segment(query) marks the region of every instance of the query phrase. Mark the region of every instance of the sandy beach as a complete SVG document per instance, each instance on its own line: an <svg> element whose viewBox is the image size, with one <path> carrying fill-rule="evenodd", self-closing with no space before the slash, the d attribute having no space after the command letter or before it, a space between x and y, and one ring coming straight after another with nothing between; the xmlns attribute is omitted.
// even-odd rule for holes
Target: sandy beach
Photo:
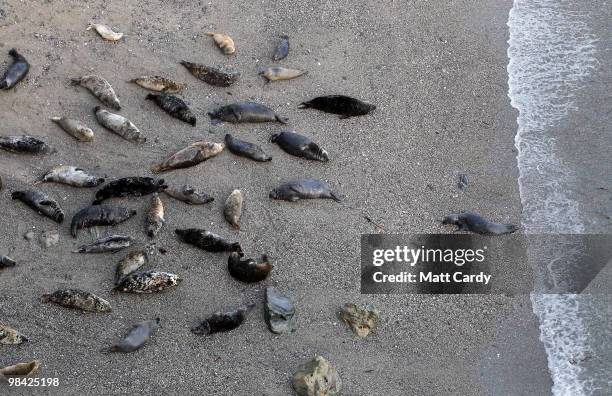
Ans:
<svg viewBox="0 0 612 396"><path fill-rule="evenodd" d="M9 0L0 4L0 65L3 70L9 63L8 49L17 47L33 66L28 76L14 91L0 91L1 135L28 134L41 137L59 151L39 158L0 152L0 175L6 185L0 195L0 253L16 258L19 266L0 272L0 320L26 333L32 341L17 347L0 346L0 366L33 359L42 361L38 376L60 378L59 388L27 389L29 393L70 394L126 394L291 395L290 377L297 367L317 354L325 356L339 371L346 395L549 394L550 378L528 296L484 296L360 295L360 234L379 232L364 216L383 226L385 233L451 232L439 222L449 212L472 210L500 222L520 224L521 212L514 141L517 115L507 96L507 17L512 2L456 2L342 1L321 3L281 1L247 2L99 2L61 1L26 3ZM163 195L167 222L156 243L168 253L156 257L148 268L171 271L185 278L178 288L154 296L111 294L115 264L125 254L81 255L70 253L76 246L94 239L87 231L72 239L68 221L59 226L9 197L12 191L32 185L48 168L60 164L74 165L110 179L128 176L150 176L150 165L197 140L221 142L226 132L261 145L274 159L260 164L226 152L196 167L170 172L162 176L172 185L190 184L216 197L212 204L192 207ZM206 112L221 104L250 100L262 102L289 119L289 128L311 137L331 154L329 164L292 158L267 140L284 125L210 125ZM270 280L246 286L229 277L225 255L204 252L177 241L174 228L202 227L239 242L252 257L266 252L276 265ZM93 73L106 77L122 101L122 112L148 136L145 145L130 143L100 127L91 110L100 103L84 88L70 86L69 79ZM197 114L197 127L177 121L143 98L148 93L128 80L145 74L159 74L189 84L182 97ZM283 181L304 177L320 178L348 196L342 205L327 199L294 203L269 200L268 191ZM282 337L269 333L263 319L263 296L266 285L275 285L297 302L297 331ZM106 297L113 305L112 314L87 314L39 303L40 295L72 286ZM371 115L344 120L312 110L297 110L298 103L316 96L342 93L378 105ZM243 326L231 332L207 337L194 336L188 328L212 312L252 302L258 304ZM382 324L368 339L356 339L335 315L345 302L372 304L382 312ZM162 328L144 349L132 354L105 354L98 352L123 335L133 323L160 316ZM310 73L293 81L264 84L256 68L273 64L270 57L281 33L290 35L291 53L281 64L306 70ZM229 88L214 88L198 80L178 63L182 60L233 67L243 73L240 82ZM37 187L60 201L68 218L92 201L95 191L46 183ZM143 216L150 200L129 198L109 201L139 211L134 220L101 232L128 234L146 243ZM97 133L93 143L78 143L48 119L59 114L85 121ZM234 231L222 216L223 200L237 187L247 195L241 231ZM236 56L225 57L203 33L210 30L228 32L236 42ZM60 244L46 250L22 237L27 231L60 230ZM109 25L127 34L119 43L108 43L86 28L90 20ZM462 194L455 184L459 173L469 174L470 185ZM0 386L0 393L27 392Z"/></svg>

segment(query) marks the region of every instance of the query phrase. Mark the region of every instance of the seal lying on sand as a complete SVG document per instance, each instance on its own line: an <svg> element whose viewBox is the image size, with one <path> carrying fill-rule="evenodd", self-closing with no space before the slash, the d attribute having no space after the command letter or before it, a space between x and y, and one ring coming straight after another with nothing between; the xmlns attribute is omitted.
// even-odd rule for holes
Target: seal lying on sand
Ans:
<svg viewBox="0 0 612 396"><path fill-rule="evenodd" d="M224 204L224 216L227 221L236 229L240 229L240 218L242 214L243 205L244 201L244 196L240 190L236 189L229 195Z"/></svg>
<svg viewBox="0 0 612 396"><path fill-rule="evenodd" d="M59 183L75 187L96 187L105 182L104 178L89 175L83 169L72 166L56 166L46 173L42 178L42 182L52 182Z"/></svg>
<svg viewBox="0 0 612 396"><path fill-rule="evenodd" d="M9 67L0 81L0 89L9 89L13 87L24 78L28 74L29 70L29 64L25 58L17 52L14 48L9 51L9 55L13 58L13 63Z"/></svg>
<svg viewBox="0 0 612 396"><path fill-rule="evenodd" d="M192 333L199 335L208 335L220 332L226 332L237 328L245 321L248 313L256 304L250 304L227 312L216 312L196 326L191 329Z"/></svg>
<svg viewBox="0 0 612 396"><path fill-rule="evenodd" d="M16 261L7 256L0 255L0 269L4 268L13 267L16 265Z"/></svg>
<svg viewBox="0 0 612 396"><path fill-rule="evenodd" d="M326 112L340 115L340 118L349 118L349 117L365 115L376 109L376 106L366 103L354 98L342 95L331 95L329 96L317 97L309 101L300 103L299 108L311 108Z"/></svg>
<svg viewBox="0 0 612 396"><path fill-rule="evenodd" d="M73 253L97 253L116 252L126 248L130 246L134 242L133 238L128 236L116 235L111 235L111 236L100 238L89 244L85 245L81 245L77 250L73 251Z"/></svg>
<svg viewBox="0 0 612 396"><path fill-rule="evenodd" d="M95 29L100 36L106 40L110 41L115 42L119 40L123 37L123 33L113 31L110 27L102 24L98 24L90 22L86 30L90 30Z"/></svg>
<svg viewBox="0 0 612 396"><path fill-rule="evenodd" d="M225 34L213 32L206 32L205 34L212 37L218 47L222 50L225 55L230 55L235 53L235 46L234 42L230 36Z"/></svg>
<svg viewBox="0 0 612 396"><path fill-rule="evenodd" d="M149 263L149 261L154 252L155 244L151 244L140 250L132 251L122 258L117 265L115 275L115 283L116 285L120 284L123 279Z"/></svg>
<svg viewBox="0 0 612 396"><path fill-rule="evenodd" d="M109 302L91 293L77 289L60 289L51 294L46 294L42 296L41 301L43 303L47 303L51 302L67 308L78 309L87 312L94 312L107 313L113 311Z"/></svg>
<svg viewBox="0 0 612 396"><path fill-rule="evenodd" d="M225 87L229 87L239 80L241 74L238 72L223 68L223 69L185 61L179 62L188 69L193 76L213 86Z"/></svg>
<svg viewBox="0 0 612 396"><path fill-rule="evenodd" d="M125 177L110 182L96 192L96 198L93 204L95 205L99 204L105 200L111 198L115 198L131 196L138 197L162 191L169 187L165 183L164 179L157 179L149 177Z"/></svg>
<svg viewBox="0 0 612 396"><path fill-rule="evenodd" d="M182 149L175 153L159 164L151 167L152 172L159 173L170 170L190 167L198 164L221 153L225 147L223 143L217 143L203 141L199 142L196 142L183 149Z"/></svg>
<svg viewBox="0 0 612 396"><path fill-rule="evenodd" d="M332 191L328 185L321 181L313 179L306 179L287 182L272 190L269 195L270 198L280 200L284 200L292 202L298 201L300 199L307 199L326 198L335 200L336 202L340 202L346 197L342 194Z"/></svg>
<svg viewBox="0 0 612 396"><path fill-rule="evenodd" d="M56 201L41 192L33 190L25 190L13 192L11 196L13 200L17 199L36 211L40 214L49 218L58 223L62 223L65 216L64 212Z"/></svg>
<svg viewBox="0 0 612 396"><path fill-rule="evenodd" d="M249 283L259 282L267 278L274 266L269 261L267 256L263 255L260 262L250 258L242 259L241 255L236 252L232 252L228 259L228 271L232 277L242 282Z"/></svg>
<svg viewBox="0 0 612 396"><path fill-rule="evenodd" d="M325 162L329 161L328 153L323 149L306 137L297 133L288 131L284 131L279 134L273 134L270 141L277 144L286 152L295 156L307 159Z"/></svg>
<svg viewBox="0 0 612 396"><path fill-rule="evenodd" d="M167 195L191 205L201 205L213 202L215 198L203 192L200 192L190 185L184 185L179 187L170 187L164 191Z"/></svg>
<svg viewBox="0 0 612 396"><path fill-rule="evenodd" d="M129 81L138 85L146 89L153 91L169 93L178 93L185 89L186 85L185 83L181 83L159 76L143 76L136 78Z"/></svg>
<svg viewBox="0 0 612 396"><path fill-rule="evenodd" d="M279 43L276 48L272 58L275 62L277 62L287 57L290 47L289 41L289 37L286 35L282 35Z"/></svg>
<svg viewBox="0 0 612 396"><path fill-rule="evenodd" d="M112 113L96 105L94 112L98 121L102 126L120 136L126 140L138 143L144 143L146 139L140 130L128 119L118 114Z"/></svg>
<svg viewBox="0 0 612 396"><path fill-rule="evenodd" d="M180 238L184 242L210 252L242 252L242 248L238 242L230 242L214 233L201 229L189 228L191 229L176 229L175 232Z"/></svg>
<svg viewBox="0 0 612 396"><path fill-rule="evenodd" d="M52 117L51 120L57 124L66 132L77 140L81 142L92 142L94 138L94 132L86 125L80 121L67 118L63 117Z"/></svg>
<svg viewBox="0 0 612 396"><path fill-rule="evenodd" d="M234 137L230 134L225 134L225 143L228 149L233 153L240 156L252 159L259 162L264 162L271 161L272 157L266 154L261 147L253 143L247 142Z"/></svg>
<svg viewBox="0 0 612 396"><path fill-rule="evenodd" d="M258 74L263 77L270 81L290 80L306 74L308 73L302 70L280 67L282 66L274 66L270 67L263 67L258 70Z"/></svg>
<svg viewBox="0 0 612 396"><path fill-rule="evenodd" d="M95 75L87 75L83 77L71 79L71 85L79 85L87 89L105 105L119 111L121 108L120 102L112 86L102 77Z"/></svg>
<svg viewBox="0 0 612 396"><path fill-rule="evenodd" d="M249 102L244 103L237 103L226 105L208 113L211 119L213 124L223 121L233 123L245 123L278 122L285 124L287 123L287 119L278 115L271 109L266 106L257 103Z"/></svg>
<svg viewBox="0 0 612 396"><path fill-rule="evenodd" d="M152 100L161 108L171 116L189 124L195 127L196 123L196 118L183 100L173 95L162 93L151 93L146 96L146 100Z"/></svg>
<svg viewBox="0 0 612 396"><path fill-rule="evenodd" d="M471 213L460 213L456 214L450 214L443 219L442 224L452 224L458 226L457 231L469 231L480 234L487 235L496 235L509 234L516 231L520 228L516 225L495 223L488 220L477 214Z"/></svg>
<svg viewBox="0 0 612 396"><path fill-rule="evenodd" d="M132 327L125 338L116 343L107 350L110 352L125 352L123 353L133 352L139 349L148 341L151 336L160 326L160 318L154 318L156 319L144 321Z"/></svg>
<svg viewBox="0 0 612 396"><path fill-rule="evenodd" d="M97 226L107 226L119 224L127 220L136 215L136 211L125 208L106 205L97 205L83 208L73 216L70 229L72 236L76 238L79 229Z"/></svg>
<svg viewBox="0 0 612 396"><path fill-rule="evenodd" d="M137 273L133 273L123 278L118 285L113 289L121 292L142 294L143 293L151 293L160 292L170 287L177 286L182 280L180 277L172 273L156 271L146 271L148 272Z"/></svg>
<svg viewBox="0 0 612 396"><path fill-rule="evenodd" d="M155 237L158 234L165 222L164 213L164 208L163 203L157 193L155 193L152 198L150 207L147 213L146 220L146 231L147 235L151 238Z"/></svg>
<svg viewBox="0 0 612 396"><path fill-rule="evenodd" d="M31 136L24 135L22 136L0 136L0 149L15 153L26 154L44 154L53 153L57 151L44 142Z"/></svg>

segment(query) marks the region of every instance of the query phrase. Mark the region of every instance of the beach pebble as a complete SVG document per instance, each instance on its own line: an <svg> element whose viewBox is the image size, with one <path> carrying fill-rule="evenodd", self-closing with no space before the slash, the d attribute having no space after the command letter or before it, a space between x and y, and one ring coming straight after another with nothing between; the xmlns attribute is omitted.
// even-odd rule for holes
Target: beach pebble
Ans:
<svg viewBox="0 0 612 396"><path fill-rule="evenodd" d="M293 320L295 313L295 307L290 298L289 298L284 295L277 289L273 287L267 287L266 289L265 318L267 324L271 332L278 334L290 332L293 328Z"/></svg>
<svg viewBox="0 0 612 396"><path fill-rule="evenodd" d="M352 303L347 303L343 308L339 314L339 318L350 327L354 334L360 337L366 337L372 329L376 327L380 316L376 310L369 310Z"/></svg>
<svg viewBox="0 0 612 396"><path fill-rule="evenodd" d="M299 396L328 396L340 394L342 383L337 371L324 357L318 356L302 366L294 373L292 383L294 389Z"/></svg>

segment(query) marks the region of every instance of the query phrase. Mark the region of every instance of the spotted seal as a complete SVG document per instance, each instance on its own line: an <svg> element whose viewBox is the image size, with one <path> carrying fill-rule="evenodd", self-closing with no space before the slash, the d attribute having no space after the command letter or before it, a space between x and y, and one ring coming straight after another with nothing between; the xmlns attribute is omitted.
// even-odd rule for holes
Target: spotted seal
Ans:
<svg viewBox="0 0 612 396"><path fill-rule="evenodd" d="M0 149L11 152L21 154L44 154L55 153L56 150L43 141L31 136L24 135L22 136L0 136Z"/></svg>
<svg viewBox="0 0 612 396"><path fill-rule="evenodd" d="M151 100L167 113L173 117L189 124L195 126L197 121L196 118L185 102L181 99L173 95L165 93L151 93L146 96L146 100Z"/></svg>
<svg viewBox="0 0 612 396"><path fill-rule="evenodd" d="M96 192L94 204L95 205L99 204L105 200L111 198L116 198L132 196L138 197L158 192L164 191L168 186L163 179L157 179L149 177L126 177L114 180L108 183Z"/></svg>
<svg viewBox="0 0 612 396"><path fill-rule="evenodd" d="M190 73L195 77L211 85L221 87L229 87L238 81L241 75L241 73L225 68L219 68L186 61L181 61L180 63L189 70Z"/></svg>
<svg viewBox="0 0 612 396"><path fill-rule="evenodd" d="M101 77L96 75L86 75L79 78L74 78L70 80L72 85L79 85L87 89L105 105L119 111L121 108L120 102L113 88L108 81Z"/></svg>
<svg viewBox="0 0 612 396"><path fill-rule="evenodd" d="M156 271L148 271L146 272L135 272L123 278L114 290L127 293L146 294L160 292L168 288L176 286L183 280L180 277L172 273Z"/></svg>
<svg viewBox="0 0 612 396"><path fill-rule="evenodd" d="M236 189L229 195L224 204L224 211L223 211L225 219L235 228L240 230L240 218L241 218L244 201L244 196L240 190Z"/></svg>
<svg viewBox="0 0 612 396"><path fill-rule="evenodd" d="M99 106L95 106L94 112L98 121L102 126L120 136L126 140L138 143L142 143L146 142L146 138L140 130L128 119L118 114L112 113Z"/></svg>
<svg viewBox="0 0 612 396"><path fill-rule="evenodd" d="M225 146L223 143L217 143L203 141L199 142L196 142L183 149L180 150L172 155L162 162L151 167L152 172L159 173L175 169L187 168L198 164L221 153Z"/></svg>
<svg viewBox="0 0 612 396"><path fill-rule="evenodd" d="M50 294L46 294L41 297L41 303L47 303L51 302L67 308L78 309L87 312L109 313L113 310L109 302L94 294L78 289L60 289Z"/></svg>
<svg viewBox="0 0 612 396"><path fill-rule="evenodd" d="M178 93L182 91L187 87L185 83L176 82L167 78L161 76L153 75L151 76L141 76L137 78L133 79L129 81L138 85L141 87L152 91L170 93Z"/></svg>
<svg viewBox="0 0 612 396"><path fill-rule="evenodd" d="M53 168L44 175L41 180L43 182L52 182L59 183L75 187L82 187L87 188L92 187L96 187L105 182L105 178L89 175L84 169L72 166L62 165Z"/></svg>
<svg viewBox="0 0 612 396"><path fill-rule="evenodd" d="M78 141L83 142L92 142L94 139L94 134L93 130L83 123L77 120L67 118L63 117L52 117L51 120L55 123L59 125L63 130L73 137Z"/></svg>

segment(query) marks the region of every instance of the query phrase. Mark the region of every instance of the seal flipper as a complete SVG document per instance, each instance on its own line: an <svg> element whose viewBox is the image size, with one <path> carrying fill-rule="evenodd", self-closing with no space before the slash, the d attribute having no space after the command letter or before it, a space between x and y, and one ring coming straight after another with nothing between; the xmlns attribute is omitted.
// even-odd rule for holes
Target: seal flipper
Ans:
<svg viewBox="0 0 612 396"><path fill-rule="evenodd" d="M272 142L272 143L276 142L276 141L280 135L281 134L273 134L270 138L270 142Z"/></svg>
<svg viewBox="0 0 612 396"><path fill-rule="evenodd" d="M303 109L310 108L311 104L310 102L303 102L298 105L298 109Z"/></svg>
<svg viewBox="0 0 612 396"><path fill-rule="evenodd" d="M337 202L342 202L346 197L344 194L332 191L330 191L330 195L333 200Z"/></svg>
<svg viewBox="0 0 612 396"><path fill-rule="evenodd" d="M288 118L280 116L277 114L275 114L276 120L281 123L283 124L287 124L289 120L288 119Z"/></svg>
<svg viewBox="0 0 612 396"><path fill-rule="evenodd" d="M81 78L71 78L70 80L70 84L73 85L80 85L81 81ZM98 108L101 106L96 106L96 108ZM94 109L94 111L98 111L96 110Z"/></svg>

